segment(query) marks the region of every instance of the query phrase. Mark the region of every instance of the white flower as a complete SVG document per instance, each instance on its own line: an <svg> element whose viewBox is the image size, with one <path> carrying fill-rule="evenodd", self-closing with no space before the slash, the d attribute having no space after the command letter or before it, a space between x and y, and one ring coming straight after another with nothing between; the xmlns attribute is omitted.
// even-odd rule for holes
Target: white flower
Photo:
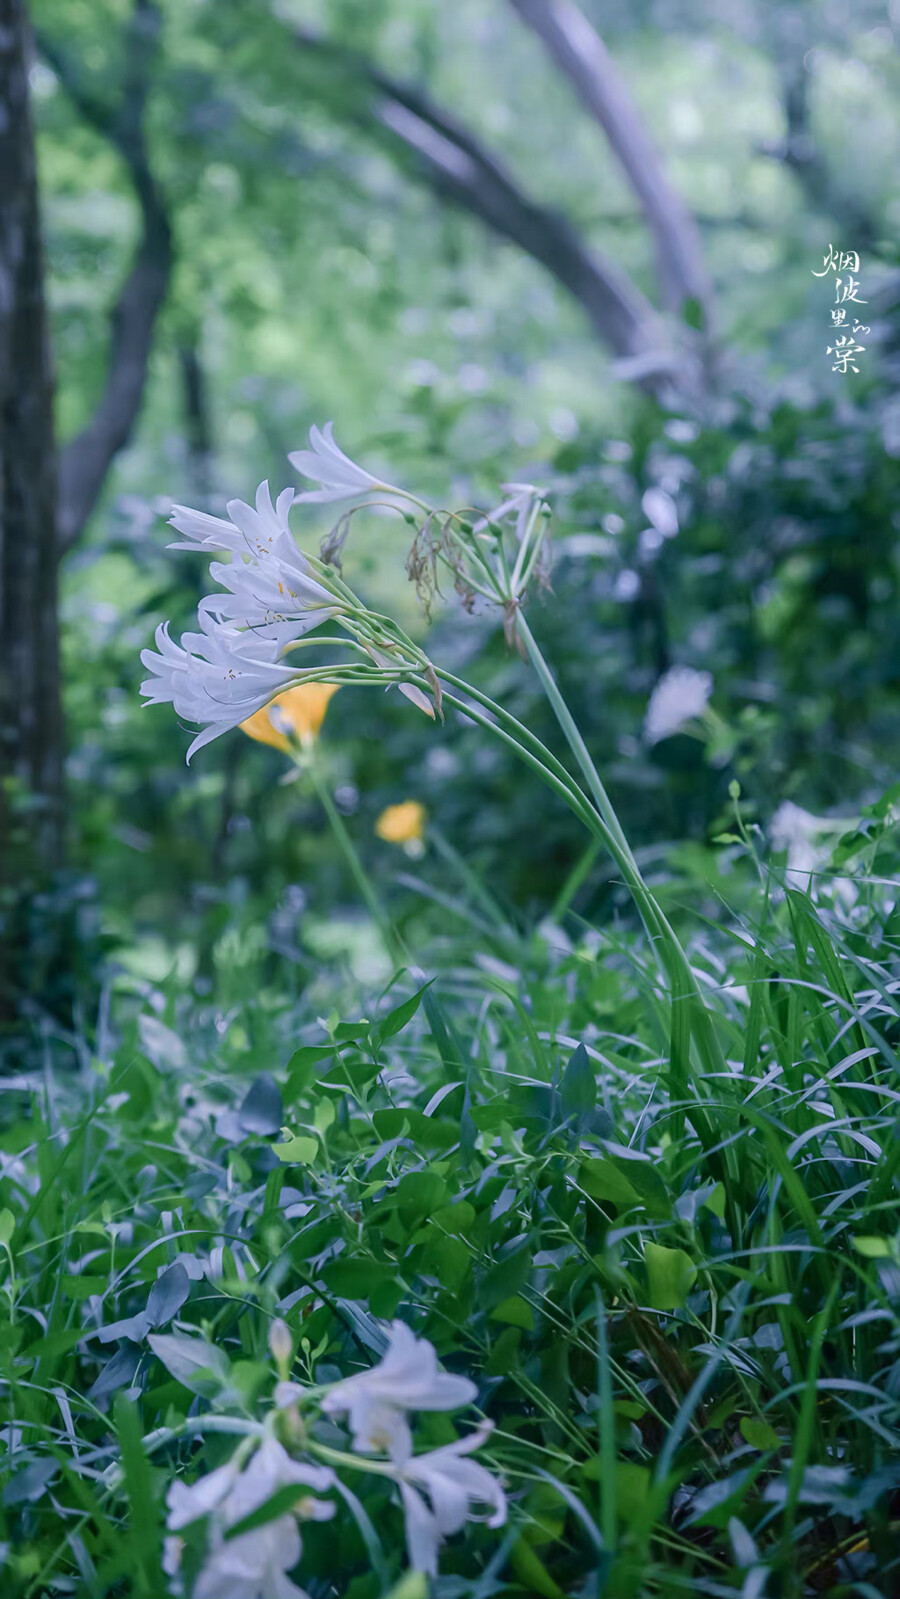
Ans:
<svg viewBox="0 0 900 1599"><path fill-rule="evenodd" d="M282 550L266 559L246 562L236 558L228 565L212 562L209 574L228 592L218 592L201 600L198 611L211 613L232 626L246 627L259 637L274 640L282 646L302 637L336 615L340 608L334 595L312 575L308 562L289 536Z"/></svg>
<svg viewBox="0 0 900 1599"><path fill-rule="evenodd" d="M168 1576L176 1579L181 1563L182 1540L176 1534L202 1516L209 1516L206 1560L193 1588L193 1599L307 1599L287 1575L301 1558L302 1544L296 1518L322 1520L334 1515L335 1504L302 1493L289 1510L245 1533L226 1539L227 1531L264 1506L280 1490L291 1485L324 1493L336 1483L332 1470L295 1462L272 1434L266 1434L242 1472L233 1461L202 1478L189 1488L179 1481L172 1482L167 1495L168 1516L164 1568Z"/></svg>
<svg viewBox="0 0 900 1599"><path fill-rule="evenodd" d="M659 487L651 487L643 495L641 505L645 515L659 534L664 538L674 537L678 533L679 525L676 505L671 495Z"/></svg>
<svg viewBox="0 0 900 1599"><path fill-rule="evenodd" d="M376 490L407 499L402 490L396 489L373 476L355 463L340 450L333 437L334 422L328 422L322 430L315 426L311 427L309 435L311 449L289 453L288 458L300 475L321 486L295 494L295 503L329 503L363 496Z"/></svg>
<svg viewBox="0 0 900 1599"><path fill-rule="evenodd" d="M663 675L655 686L647 708L644 725L644 735L647 742L652 744L675 734L687 723L701 716L706 709L712 692L713 680L710 673L683 666L675 666Z"/></svg>
<svg viewBox="0 0 900 1599"><path fill-rule="evenodd" d="M262 482L257 491L255 508L237 499L228 502L229 522L176 505L171 521L190 538L171 547L205 553L216 551L232 552L231 564L212 562L209 575L227 591L205 597L198 608L236 626L251 628L261 636L284 645L297 639L337 613L336 596L314 576L310 562L297 547L288 520L294 490L284 489L273 506L268 482Z"/></svg>
<svg viewBox="0 0 900 1599"><path fill-rule="evenodd" d="M815 816L793 802L785 800L775 812L770 823L770 836L774 850L787 852L786 884L803 892L809 891L813 874L819 872L829 858L830 849L820 841L823 830L828 830L829 823Z"/></svg>
<svg viewBox="0 0 900 1599"><path fill-rule="evenodd" d="M186 535L185 540L172 542L168 548L204 554L213 552L240 551L246 547L244 536L230 521L175 503L169 520L171 525Z"/></svg>
<svg viewBox="0 0 900 1599"><path fill-rule="evenodd" d="M149 703L172 702L177 714L192 722L205 724L190 746L187 756L188 762L196 750L249 717L298 677L295 669L277 663L278 643L250 632L243 633L215 622L211 615L201 612L199 619L202 633L186 633L180 646L169 637L168 622L156 628L156 651L142 650L141 661L153 675L141 684L141 692Z"/></svg>
<svg viewBox="0 0 900 1599"><path fill-rule="evenodd" d="M388 1351L378 1366L344 1380L328 1393L323 1401L323 1410L329 1414L348 1414L356 1452L389 1452L394 1460L405 1460L411 1453L411 1438L406 1412L452 1410L472 1402L478 1390L469 1379L438 1371L436 1351L427 1340L417 1338L403 1322L396 1320L391 1325Z"/></svg>
<svg viewBox="0 0 900 1599"><path fill-rule="evenodd" d="M479 1448L491 1431L491 1423L486 1422L465 1438L417 1457L411 1455L399 1463L396 1476L404 1507L409 1558L413 1569L435 1576L438 1570L438 1550L443 1539L459 1531L471 1516L470 1506L473 1501L491 1507L488 1526L497 1527L505 1523L507 1512L506 1498L499 1481L484 1467L463 1457ZM423 1499L420 1489L427 1494L430 1506Z"/></svg>

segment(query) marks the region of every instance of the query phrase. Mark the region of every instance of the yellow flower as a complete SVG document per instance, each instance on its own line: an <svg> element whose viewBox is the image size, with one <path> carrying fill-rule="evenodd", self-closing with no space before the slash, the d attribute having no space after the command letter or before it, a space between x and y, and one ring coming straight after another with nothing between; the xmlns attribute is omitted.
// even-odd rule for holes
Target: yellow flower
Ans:
<svg viewBox="0 0 900 1599"><path fill-rule="evenodd" d="M380 815L375 825L375 830L378 836L389 842L400 845L422 843L426 814L424 806L418 801L408 800L401 803L389 806Z"/></svg>
<svg viewBox="0 0 900 1599"><path fill-rule="evenodd" d="M295 686L278 695L268 704L240 724L241 729L252 738L289 753L292 748L290 733L303 744L311 743L319 732L330 700L340 685L321 682L313 682ZM274 721L270 714L276 707L278 714Z"/></svg>

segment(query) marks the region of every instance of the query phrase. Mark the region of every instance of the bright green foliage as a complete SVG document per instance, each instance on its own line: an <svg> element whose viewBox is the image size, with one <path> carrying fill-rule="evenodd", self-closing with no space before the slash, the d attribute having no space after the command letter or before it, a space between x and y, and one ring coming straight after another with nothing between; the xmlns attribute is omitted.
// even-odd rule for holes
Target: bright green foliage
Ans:
<svg viewBox="0 0 900 1599"><path fill-rule="evenodd" d="M173 1474L211 1468L230 1445L203 1417L254 1415L268 1384L267 1328L277 1312L293 1331L296 1381L329 1381L371 1361L372 1319L400 1316L433 1342L447 1367L475 1376L481 1407L497 1425L487 1451L511 1494L510 1527L499 1535L477 1526L448 1546L441 1569L482 1593L583 1593L591 1570L614 1599L682 1591L739 1593L750 1569L775 1571L784 1593L839 1592L848 1559L886 1596L896 1555L898 1399L896 964L884 893L873 879L852 914L770 886L767 910L749 889L735 930L713 929L692 949L730 1069L721 1082L704 1085L725 1160L715 1170L692 1137L670 1138L674 1109L664 1089L665 1016L645 947L603 931L524 940L471 927L431 990L456 1054L443 1055L410 980L366 998L364 1020L316 1021L306 1006L248 1000L216 1029L214 1012L177 1017L177 989L165 989L112 1059L86 1057L78 1079L54 1072L34 1097L31 1119L5 1134L2 1197L9 1223L3 1374L18 1434L4 1498L12 1591L99 1593L152 1592L164 1491ZM404 1581L400 1516L363 1472L355 1486L375 1530L377 1562L350 1517L306 1529L302 1575L310 1592L376 1596ZM896 858L891 831L880 833L881 878ZM441 1417L421 1418L426 1441L447 1441Z"/></svg>

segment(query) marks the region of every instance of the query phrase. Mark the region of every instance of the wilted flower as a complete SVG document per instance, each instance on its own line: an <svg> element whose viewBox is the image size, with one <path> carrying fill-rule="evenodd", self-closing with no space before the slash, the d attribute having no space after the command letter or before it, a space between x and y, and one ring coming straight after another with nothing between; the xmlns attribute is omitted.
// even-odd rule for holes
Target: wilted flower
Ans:
<svg viewBox="0 0 900 1599"><path fill-rule="evenodd" d="M433 720L435 716L435 709L425 693L417 685L399 681L398 686L401 694ZM385 670L396 670L407 664L401 657L391 655L369 643L364 643L364 647L376 665Z"/></svg>
<svg viewBox="0 0 900 1599"><path fill-rule="evenodd" d="M663 675L655 686L646 711L644 726L644 735L647 742L653 744L676 733L689 722L703 715L712 693L713 681L711 673L684 666L675 666Z"/></svg>
<svg viewBox="0 0 900 1599"><path fill-rule="evenodd" d="M471 1403L478 1390L469 1379L439 1371L436 1353L429 1341L417 1338L403 1322L396 1320L391 1325L387 1353L378 1365L338 1383L323 1399L323 1411L333 1415L348 1413L354 1449L360 1453L388 1452L394 1460L404 1461L411 1455L411 1438L407 1417L407 1412L452 1410Z"/></svg>
<svg viewBox="0 0 900 1599"><path fill-rule="evenodd" d="M270 703L240 724L241 730L254 739L289 753L292 749L291 738L298 740L304 745L312 743L320 731L329 702L340 685L318 682L310 682L297 685L276 696Z"/></svg>
<svg viewBox="0 0 900 1599"><path fill-rule="evenodd" d="M375 824L375 833L385 841L403 846L422 844L426 814L424 806L418 801L408 800L386 807L380 814Z"/></svg>
<svg viewBox="0 0 900 1599"><path fill-rule="evenodd" d="M294 496L296 503L328 503L360 497L378 491L408 499L404 492L381 481L355 463L340 450L333 437L334 422L328 422L323 429L312 426L309 435L311 449L289 453L288 458L300 475L318 484L319 488L304 491Z"/></svg>
<svg viewBox="0 0 900 1599"><path fill-rule="evenodd" d="M178 1532L204 1515L209 1517L206 1559L192 1590L193 1599L307 1599L303 1592L286 1575L299 1561L302 1549L298 1519L328 1520L334 1513L335 1505L298 1490L325 1492L336 1484L332 1469L297 1463L271 1434L265 1435L242 1472L234 1460L187 1487L181 1481L172 1482L167 1495L168 1510L164 1568L169 1578L177 1578L181 1563L183 1544ZM226 1532L264 1506L279 1490L296 1485L299 1494L289 1510L246 1532L227 1539Z"/></svg>
<svg viewBox="0 0 900 1599"><path fill-rule="evenodd" d="M411 1568L437 1576L439 1546L443 1539L461 1530L467 1520L473 1519L470 1508L473 1502L490 1506L491 1514L486 1518L489 1526L497 1527L505 1523L507 1512L506 1497L498 1480L487 1469L465 1457L481 1446L491 1431L491 1423L486 1422L466 1437L417 1457L412 1455L397 1462L396 1478L404 1506L408 1552ZM431 1504L426 1503L419 1490L424 1490Z"/></svg>

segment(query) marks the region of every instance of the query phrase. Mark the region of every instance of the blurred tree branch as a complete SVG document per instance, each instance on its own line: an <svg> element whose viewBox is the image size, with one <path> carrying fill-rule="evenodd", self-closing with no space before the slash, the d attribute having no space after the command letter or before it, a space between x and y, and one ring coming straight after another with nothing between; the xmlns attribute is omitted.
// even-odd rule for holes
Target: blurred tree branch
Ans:
<svg viewBox="0 0 900 1599"><path fill-rule="evenodd" d="M573 0L509 0L516 12L535 32L562 73L568 78L588 112L600 124L640 203L656 244L657 274L664 305L679 312L691 301L701 310L703 325L708 329L712 323L713 293L695 220L667 178L661 160L637 106L608 49Z"/></svg>
<svg viewBox="0 0 900 1599"><path fill-rule="evenodd" d="M780 81L785 122L784 140L763 144L760 148L762 153L780 161L794 173L809 203L815 210L826 214L848 232L844 245L860 250L872 248L880 235L877 220L868 208L851 195L838 188L816 143L812 128L810 92L811 77L804 60L804 52L793 51L780 55L776 64Z"/></svg>
<svg viewBox="0 0 900 1599"><path fill-rule="evenodd" d="M165 200L152 172L146 141L146 104L161 24L160 12L153 0L136 0L125 35L121 90L114 105L85 82L81 69L55 40L37 30L38 47L86 122L115 147L127 167L141 213L141 234L132 266L111 314L110 348L103 393L87 426L61 450L59 461L59 537L63 552L77 540L96 504L114 457L128 442L141 408L157 316L167 295L173 262L171 231Z"/></svg>
<svg viewBox="0 0 900 1599"><path fill-rule="evenodd" d="M307 88L345 119L363 126L378 125L395 155L414 158L415 170L438 194L480 218L494 232L540 262L583 307L596 334L619 359L618 374L654 392L675 387L675 373L681 383L694 366L684 350L675 350L664 324L646 297L616 265L587 245L564 216L528 198L502 163L471 131L418 88L392 78L359 52L301 28L291 27L296 43L317 64Z"/></svg>

